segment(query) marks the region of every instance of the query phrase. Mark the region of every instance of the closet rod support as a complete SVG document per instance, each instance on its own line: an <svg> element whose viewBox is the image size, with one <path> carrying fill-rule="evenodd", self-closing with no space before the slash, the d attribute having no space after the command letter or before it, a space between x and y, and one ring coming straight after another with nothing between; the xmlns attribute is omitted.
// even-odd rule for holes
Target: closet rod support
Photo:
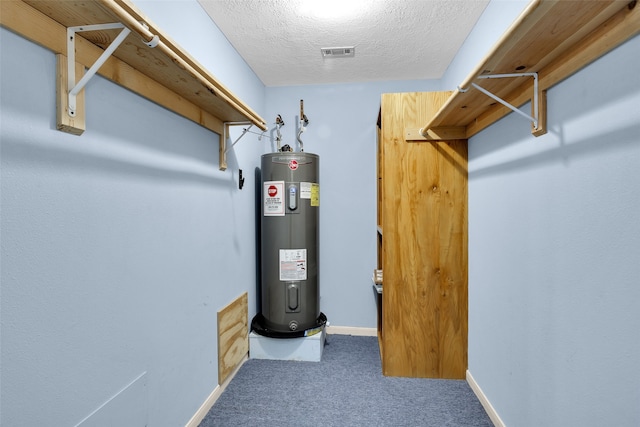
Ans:
<svg viewBox="0 0 640 427"><path fill-rule="evenodd" d="M241 138L245 136L246 132L247 134L253 126L253 124L248 122L243 122L245 123L240 123L238 124L250 125L246 128L243 128L242 131L243 131L241 135L230 145L232 146L227 147L225 151L225 154L237 144ZM225 126L225 132L227 135L225 135L225 141L228 136L229 136L228 133L228 128L229 127ZM225 123L226 126L229 123Z"/></svg>
<svg viewBox="0 0 640 427"><path fill-rule="evenodd" d="M220 139L219 156L219 168L222 172L227 169L227 163L226 159L227 153L245 134L249 132L249 130L253 125L253 123L248 121L240 121L236 122L223 122L223 134ZM249 127L243 129L243 133L232 144L232 145L227 148L227 140L230 136L230 126L237 126L239 125L249 125Z"/></svg>
<svg viewBox="0 0 640 427"><path fill-rule="evenodd" d="M538 75L537 73L511 73L509 74L481 75L476 78L478 79L493 79L502 78L525 77L533 77L534 82L532 102L533 104L532 108L534 112L533 115L529 115L523 112L519 109L501 98L478 85L472 82L471 86L498 102L532 122L533 129L538 129L540 116L539 100ZM468 92L469 88L462 88L458 86L457 89L462 93Z"/></svg>
<svg viewBox="0 0 640 427"><path fill-rule="evenodd" d="M69 94L68 105L68 115L75 118L76 112L76 98L78 94L86 85L91 78L96 74L99 69L119 46L129 34L130 30L120 23L113 23L109 24L101 24L70 27L67 28L67 69ZM123 29L119 34L83 76L76 85L75 66L75 43L76 33L80 32L102 30L108 30L111 29Z"/></svg>

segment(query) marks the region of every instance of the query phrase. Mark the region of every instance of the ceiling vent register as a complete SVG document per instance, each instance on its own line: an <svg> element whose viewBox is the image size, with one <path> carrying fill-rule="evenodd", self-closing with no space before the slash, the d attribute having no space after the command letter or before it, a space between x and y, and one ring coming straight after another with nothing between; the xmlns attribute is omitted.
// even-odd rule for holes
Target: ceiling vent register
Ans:
<svg viewBox="0 0 640 427"><path fill-rule="evenodd" d="M350 46L348 47L337 47L321 48L321 52L323 57L328 58L333 57L337 58L348 57L355 57L355 47Z"/></svg>

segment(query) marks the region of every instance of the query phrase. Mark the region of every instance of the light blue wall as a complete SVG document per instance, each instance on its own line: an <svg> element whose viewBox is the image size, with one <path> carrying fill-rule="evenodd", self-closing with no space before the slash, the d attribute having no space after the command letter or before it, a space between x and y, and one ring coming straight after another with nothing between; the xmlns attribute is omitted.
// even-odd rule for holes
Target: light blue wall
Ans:
<svg viewBox="0 0 640 427"><path fill-rule="evenodd" d="M320 158L320 279L321 310L326 314L331 325L376 328L376 308L371 279L376 262L376 125L382 93L439 90L439 81L405 81L352 84L275 87L267 88L267 120L273 123L277 115L281 115L286 125L282 128L283 142L298 149L296 138L299 123L299 101L304 99L304 111L310 123L301 137L306 151L318 154Z"/></svg>
<svg viewBox="0 0 640 427"><path fill-rule="evenodd" d="M637 281L640 276L640 170L640 74L640 38L636 37L548 91L548 135L532 138L527 121L513 113L469 140L469 370L507 426L640 426L640 368L640 343L636 337L640 328L640 288ZM492 1L477 27L473 43L494 44L496 31L489 23L499 22L507 4ZM444 80L457 84L467 74ZM454 64L461 66L465 59L460 56Z"/></svg>
<svg viewBox="0 0 640 427"><path fill-rule="evenodd" d="M218 171L218 136L102 78L94 77L86 88L87 131L79 137L55 131L55 58L52 53L0 28L1 98L0 102L1 212L1 426L74 426L104 404L84 425L184 426L217 385L217 311L247 290L252 308L255 304L254 182L249 176L242 191L237 190L237 166L251 172L258 165L262 146L254 135L247 135L230 154L230 171ZM148 3L159 7L147 10L154 21L218 76L259 114L264 115L264 87L232 49L195 1ZM198 30L179 34L178 28L192 29L192 24Z"/></svg>

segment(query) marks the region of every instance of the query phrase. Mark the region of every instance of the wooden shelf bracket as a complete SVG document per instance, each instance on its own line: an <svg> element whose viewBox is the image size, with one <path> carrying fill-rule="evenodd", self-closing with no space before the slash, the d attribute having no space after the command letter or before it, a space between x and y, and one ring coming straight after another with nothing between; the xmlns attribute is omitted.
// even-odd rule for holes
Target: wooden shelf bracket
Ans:
<svg viewBox="0 0 640 427"><path fill-rule="evenodd" d="M532 132L536 137L546 133L546 124L544 120L546 108L546 98L540 94L538 80L538 73L533 72L531 73L514 73L487 75L476 76L476 79L495 79L506 78L533 77L532 113L532 115L527 114L515 106L473 82L470 83L471 86L528 120L532 122ZM464 93L468 91L470 87L465 88L457 87L459 92Z"/></svg>

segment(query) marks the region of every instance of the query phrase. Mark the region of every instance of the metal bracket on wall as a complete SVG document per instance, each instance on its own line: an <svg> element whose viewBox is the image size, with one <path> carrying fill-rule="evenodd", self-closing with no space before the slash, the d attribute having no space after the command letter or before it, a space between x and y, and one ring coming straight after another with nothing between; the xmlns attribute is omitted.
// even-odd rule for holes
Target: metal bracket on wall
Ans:
<svg viewBox="0 0 640 427"><path fill-rule="evenodd" d="M227 161L226 156L227 152L233 148L240 140L243 137L248 133L252 133L258 135L260 140L264 134L264 131L260 133L250 131L254 124L250 122L225 122L223 128L223 133L222 140L220 144L219 155L219 168L222 172L227 169ZM242 129L242 134L229 146L227 146L227 139L230 138L230 126L248 126Z"/></svg>
<svg viewBox="0 0 640 427"><path fill-rule="evenodd" d="M249 122L224 122L222 139L220 143L219 152L219 170L224 171L227 169L227 160L226 155L229 150L246 134L253 124ZM230 136L230 126L238 126L240 125L250 125L249 128L243 129L243 133L227 148L227 140Z"/></svg>
<svg viewBox="0 0 640 427"><path fill-rule="evenodd" d="M527 77L533 77L532 115L528 115L513 105L478 85L472 82L471 86L515 112L531 121L532 125L532 132L535 137L546 133L546 102L545 91L539 91L538 74L534 72L532 73L512 73L506 74L484 75L476 77L478 79L493 79L504 78ZM457 89L462 93L467 92L469 88L462 88L458 86Z"/></svg>
<svg viewBox="0 0 640 427"><path fill-rule="evenodd" d="M66 69L62 63L58 67L57 85L58 89L58 108L67 112L59 111L57 126L59 130L78 135L84 131L84 103L80 100L82 91L90 80L105 63L114 52L123 42L132 31L122 23L106 23L89 25L68 27L66 31L67 42L66 47L66 57L59 54L59 61L66 61ZM122 29L116 37L95 61L83 75L85 68L76 62L76 34L82 32L109 30ZM148 41L142 40L148 47L153 48L159 44L159 35L155 35ZM76 74L83 74L80 80L76 83ZM143 23L139 24L148 29L147 25Z"/></svg>
<svg viewBox="0 0 640 427"><path fill-rule="evenodd" d="M98 70L125 39L131 31L120 23L112 23L108 24L100 24L83 26L67 27L67 68L68 108L68 115L72 117L76 117L76 97ZM100 30L107 30L110 29L123 29L119 34L77 83L76 84L75 61L75 36L77 32L93 31Z"/></svg>

